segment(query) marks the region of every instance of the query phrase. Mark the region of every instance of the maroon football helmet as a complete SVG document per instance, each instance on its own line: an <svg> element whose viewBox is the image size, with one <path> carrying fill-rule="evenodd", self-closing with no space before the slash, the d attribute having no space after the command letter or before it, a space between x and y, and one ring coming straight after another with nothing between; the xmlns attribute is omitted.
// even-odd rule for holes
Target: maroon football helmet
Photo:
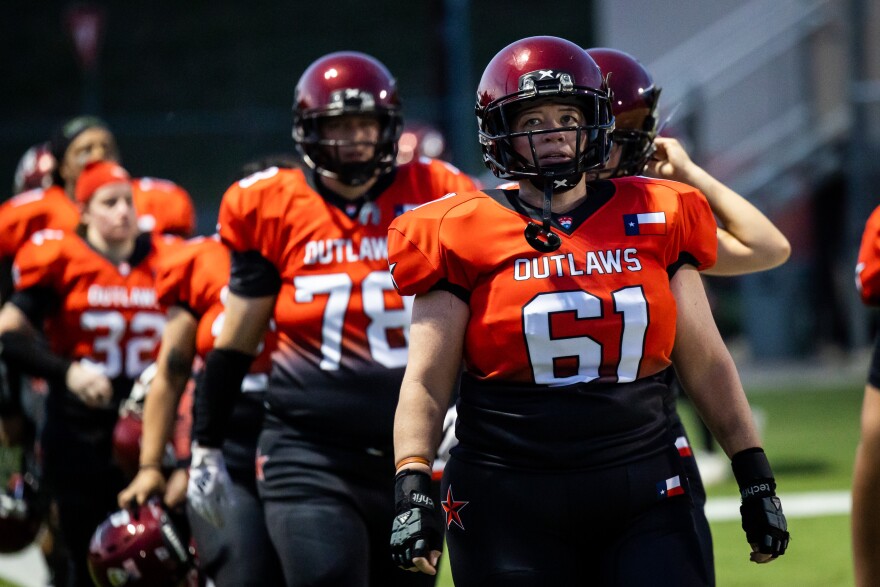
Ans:
<svg viewBox="0 0 880 587"><path fill-rule="evenodd" d="M359 52L337 52L325 56L312 63L302 75L296 86L293 109L294 116L293 137L306 162L321 174L352 186L361 185L374 177L388 173L394 168L397 145L402 126L401 105L395 80L385 66L373 57ZM344 163L339 159L339 147L352 145L352 141L329 140L322 138L320 123L328 118L354 114L375 116L381 125L374 155L368 162Z"/></svg>
<svg viewBox="0 0 880 587"><path fill-rule="evenodd" d="M616 124L611 140L622 148L619 164L612 170L612 177L638 175L643 169L653 151L653 141L658 132L658 110L661 88L656 86L650 73L636 58L622 51L606 48L594 48L587 51L598 65L605 76L613 95L612 108Z"/></svg>
<svg viewBox="0 0 880 587"><path fill-rule="evenodd" d="M589 55L578 45L557 37L539 36L516 41L500 51L486 67L478 86L476 109L479 127L479 137L485 164L498 177L509 179L525 179L575 176L604 165L609 154L611 133L614 123L608 92L600 69ZM571 127L571 132L578 132L578 139L587 138L586 147L578 152L571 163L542 167L536 159L527 160L515 152L511 142L512 137L527 136L531 142L536 134L559 131L538 130L514 133L511 128L515 115L525 104L546 98L573 103L583 112L584 120L581 126Z"/></svg>
<svg viewBox="0 0 880 587"><path fill-rule="evenodd" d="M5 554L17 552L25 548L35 540L40 528L42 520L43 508L39 507L40 502L34 477L29 473L20 473L16 472L9 477L4 491L0 492L0 552Z"/></svg>
<svg viewBox="0 0 880 587"><path fill-rule="evenodd" d="M13 190L13 195L38 188L48 188L52 183L52 175L56 162L48 143L41 143L28 148L19 161L15 171Z"/></svg>
<svg viewBox="0 0 880 587"><path fill-rule="evenodd" d="M88 555L88 564L93 581L100 587L114 587L120 585L131 587L166 585L174 585L185 577L191 566L192 554L185 539L177 529L158 498L152 498L140 507L118 510L99 525L92 537Z"/></svg>

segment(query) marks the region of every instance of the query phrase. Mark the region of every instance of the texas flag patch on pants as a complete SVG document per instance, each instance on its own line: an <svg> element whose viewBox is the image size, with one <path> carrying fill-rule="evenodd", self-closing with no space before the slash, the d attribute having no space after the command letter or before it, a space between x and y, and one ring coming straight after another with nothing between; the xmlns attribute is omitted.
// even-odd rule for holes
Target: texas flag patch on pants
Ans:
<svg viewBox="0 0 880 587"><path fill-rule="evenodd" d="M658 498L666 498L684 494L684 489L681 485L680 476L678 475L656 484L657 490Z"/></svg>
<svg viewBox="0 0 880 587"><path fill-rule="evenodd" d="M686 437L684 436L678 436L675 441L675 445L681 457L688 457L693 456L692 450Z"/></svg>
<svg viewBox="0 0 880 587"><path fill-rule="evenodd" d="M666 235L666 221L665 212L649 212L651 213L627 214L623 215L626 236Z"/></svg>

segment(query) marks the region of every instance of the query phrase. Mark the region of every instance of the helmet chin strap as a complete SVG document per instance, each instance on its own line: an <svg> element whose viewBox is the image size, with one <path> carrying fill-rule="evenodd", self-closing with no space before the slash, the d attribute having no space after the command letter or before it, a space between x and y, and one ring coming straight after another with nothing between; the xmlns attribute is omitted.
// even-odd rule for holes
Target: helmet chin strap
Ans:
<svg viewBox="0 0 880 587"><path fill-rule="evenodd" d="M561 239L556 233L552 232L551 224L552 214L552 195L566 192L574 188L579 182L583 174L576 174L569 176L561 176L557 178L549 177L534 178L529 180L537 189L543 189L542 222L540 226L534 222L529 222L524 231L525 238L531 247L540 252L553 252L561 246Z"/></svg>

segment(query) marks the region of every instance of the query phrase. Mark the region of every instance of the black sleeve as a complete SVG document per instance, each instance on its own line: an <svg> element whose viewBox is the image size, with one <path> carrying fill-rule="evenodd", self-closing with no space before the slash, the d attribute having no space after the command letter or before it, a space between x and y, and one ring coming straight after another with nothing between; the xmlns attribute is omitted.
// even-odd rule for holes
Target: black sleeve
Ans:
<svg viewBox="0 0 880 587"><path fill-rule="evenodd" d="M37 286L13 293L10 301L23 312L31 324L38 328L42 326L46 315L50 313L57 308L60 302L58 295L53 289L45 287Z"/></svg>
<svg viewBox="0 0 880 587"><path fill-rule="evenodd" d="M680 267L686 264L691 265L699 269L700 265L699 261L691 254L687 252L681 252L679 258L672 264L667 267L668 278L671 280Z"/></svg>
<svg viewBox="0 0 880 587"><path fill-rule="evenodd" d="M50 352L40 344L34 337L18 332L7 332L0 335L0 356L8 364L13 364L23 372L30 375L41 377L51 380L57 380L64 381L68 369L73 361Z"/></svg>
<svg viewBox="0 0 880 587"><path fill-rule="evenodd" d="M208 353L204 372L197 382L194 400L192 438L202 446L220 448L225 440L228 422L240 392L243 379L249 370L254 357L236 350L216 348Z"/></svg>
<svg viewBox="0 0 880 587"><path fill-rule="evenodd" d="M431 287L430 291L440 290L450 292L467 304L470 298L470 292L465 288L456 284L454 284L445 279L441 279Z"/></svg>
<svg viewBox="0 0 880 587"><path fill-rule="evenodd" d="M867 382L871 385L877 388L880 388L880 335L878 335L875 341L874 349L872 355L868 375Z"/></svg>
<svg viewBox="0 0 880 587"><path fill-rule="evenodd" d="M280 291L281 279L278 269L257 251L238 252L231 251L231 270L229 284L229 291L242 297L252 298L275 295Z"/></svg>

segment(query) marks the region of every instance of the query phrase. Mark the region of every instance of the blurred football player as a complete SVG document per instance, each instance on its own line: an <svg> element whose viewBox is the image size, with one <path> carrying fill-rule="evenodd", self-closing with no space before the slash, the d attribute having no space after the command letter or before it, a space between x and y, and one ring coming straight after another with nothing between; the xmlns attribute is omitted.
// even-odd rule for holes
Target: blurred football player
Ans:
<svg viewBox="0 0 880 587"><path fill-rule="evenodd" d="M140 454L140 470L128 487L118 495L120 508L132 502L143 503L148 497L166 492L165 478L160 467L165 444L171 437L178 402L191 375L195 357L203 360L212 347L225 318L225 305L230 267L230 253L217 237L197 238L187 242L161 261L157 281L157 293L161 304L169 309L159 354L157 375L145 400L143 420L144 431ZM275 347L274 333L270 330L261 345L261 352L242 382L242 392L236 403L222 448L224 474L229 476L229 494L223 504L223 524L190 512L191 529L197 547L199 570L219 587L277 585L281 580L280 565L268 535L256 484L257 439L263 422L263 405L270 364L269 356ZM205 463L206 455L197 450L192 456L195 472L219 463ZM286 158L271 158L287 167L294 163ZM248 163L246 169L252 172L254 166ZM265 167L257 166L258 171L264 173Z"/></svg>
<svg viewBox="0 0 880 587"><path fill-rule="evenodd" d="M138 232L129 176L123 168L107 160L89 164L76 182L75 195L79 227L71 233L51 228L35 232L14 257L15 292L0 312L0 340L4 362L19 366L24 373L47 379L50 387L41 441L42 467L49 492L58 505L61 531L71 555L72 579L76 585L90 585L85 556L92 531L115 506L115 498L122 485L121 472L112 464L111 439L121 400L127 395L135 378L153 360L165 320L156 300L154 277L160 249L167 247L166 240ZM50 348L42 348L36 334L44 333Z"/></svg>
<svg viewBox="0 0 880 587"><path fill-rule="evenodd" d="M319 58L306 69L295 88L293 137L310 170L267 169L235 184L224 195L219 214L219 235L233 252L225 319L196 394L193 455L189 499L194 510L217 521L217 501L227 416L273 314L279 334L266 397L266 416L259 442L258 485L270 534L289 586L320 585L383 586L420 584L423 580L392 565L386 527L393 512L390 477L393 471L391 425L407 352L410 301L396 295L387 263L387 226L406 210L454 191L473 189L471 180L444 162L422 159L397 167L395 157L402 124L401 105L395 80L385 66L372 57L358 52L338 52Z"/></svg>
<svg viewBox="0 0 880 587"><path fill-rule="evenodd" d="M851 525L853 548L855 583L857 587L868 587L880 584L880 335L875 340L874 349L868 371L861 414L861 434L856 453L853 476ZM880 206L868 218L863 234L856 264L856 286L863 302L870 306L880 306Z"/></svg>
<svg viewBox="0 0 880 587"><path fill-rule="evenodd" d="M609 160L600 177L625 177L637 175L677 181L696 187L705 197L721 226L717 227L718 249L716 264L703 272L712 275L735 275L766 270L785 263L790 253L790 245L785 237L768 218L744 198L720 182L692 161L677 139L656 136L659 130L659 98L661 91L646 68L630 54L612 48L595 48L587 50L605 76L613 96L612 109L615 119L615 128L611 135L613 144ZM713 548L709 524L704 511L706 495L692 445L673 403L670 407L673 422L673 437L684 462L696 508L695 515L704 549L710 581L714 585ZM708 447L702 457L715 447L709 431L703 427L703 442ZM673 388L678 390L680 386L673 370L668 370ZM669 396L674 403L678 392Z"/></svg>
<svg viewBox="0 0 880 587"><path fill-rule="evenodd" d="M615 118L603 75L591 57L577 45L556 37L532 37L512 43L488 64L477 90L479 137L486 164L499 177L519 180L519 189L463 192L414 209L392 222L387 250L394 282L403 296L415 294L408 361L394 424L396 509L391 539L395 561L404 568L436 573L442 529L433 515L442 509L455 585L704 585L708 583L679 452L669 441L665 372L672 362L731 461L742 492L743 524L754 562L769 562L786 551L788 534L771 471L759 441L735 367L717 332L697 270L714 264L717 252L715 223L706 200L694 188L675 182L637 177L587 182L587 176L607 164ZM462 359L465 363L458 403L457 439L445 470L440 505L429 499L430 465Z"/></svg>

